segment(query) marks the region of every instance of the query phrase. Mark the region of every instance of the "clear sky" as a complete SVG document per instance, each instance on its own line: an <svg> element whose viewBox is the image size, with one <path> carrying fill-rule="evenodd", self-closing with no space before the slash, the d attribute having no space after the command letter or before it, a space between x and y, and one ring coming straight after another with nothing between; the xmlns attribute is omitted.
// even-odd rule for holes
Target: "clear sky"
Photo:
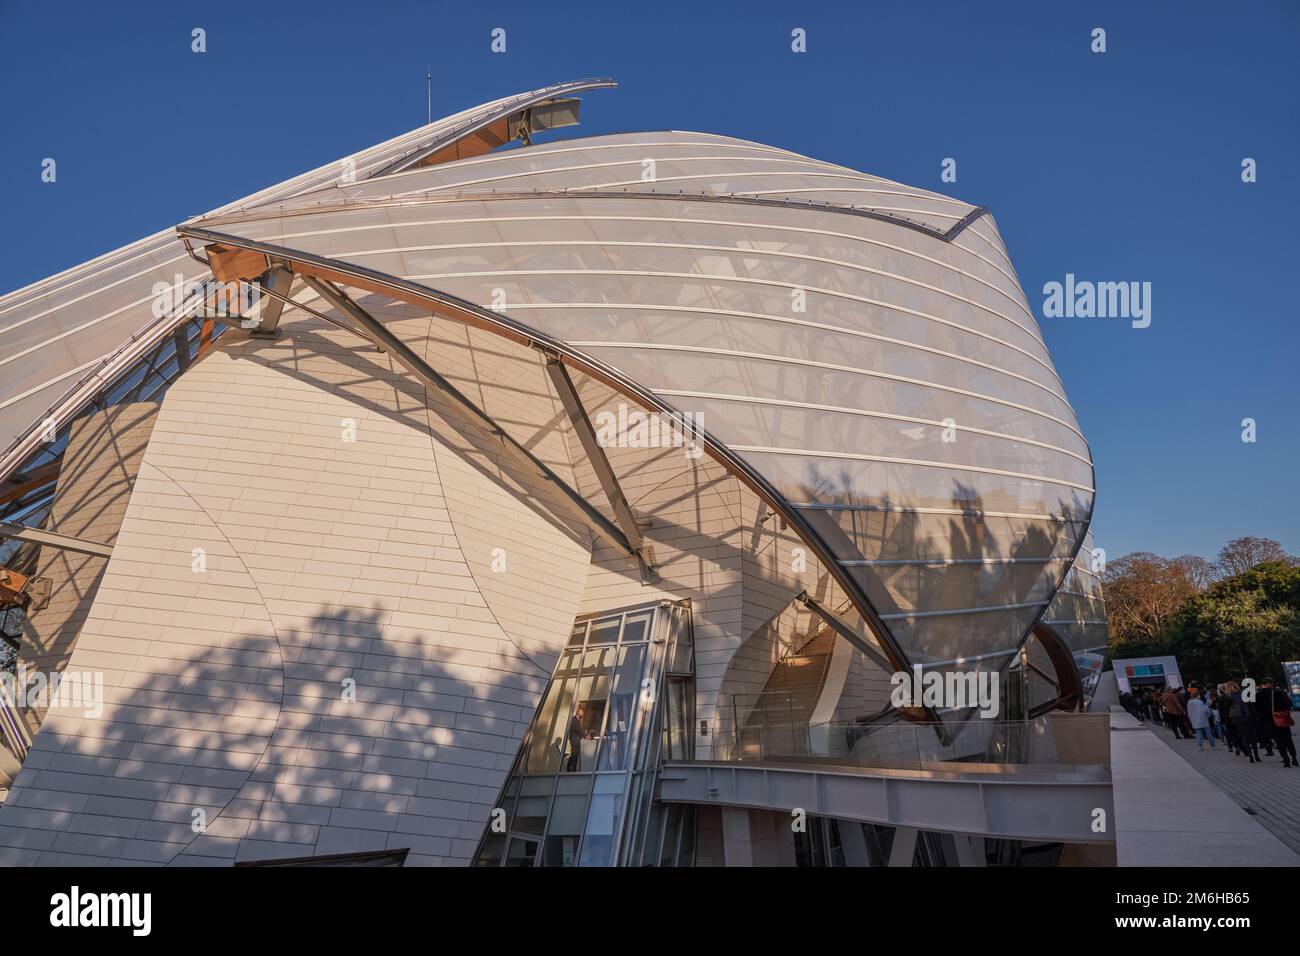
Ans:
<svg viewBox="0 0 1300 956"><path fill-rule="evenodd" d="M997 219L1093 452L1099 485L1094 534L1112 557L1134 550L1212 555L1227 538L1249 534L1272 537L1300 553L1297 284L1300 279L1300 2L1289 0L1071 2L1034 0L818 3L534 2L229 2L43 3L0 0L0 291L7 291L426 122L425 72L432 65L434 118L504 95L589 75L612 75L622 88L586 95L583 134L669 128L715 132L763 142L987 205ZM1136 330L1124 319L1042 318L1043 286L1069 273L1082 280L1151 282L1152 325ZM57 184L39 181L45 157L57 159ZM206 29L207 53L190 52L194 27ZM957 159L957 182L940 182L941 162ZM506 29L506 53L489 51L494 27ZM791 52L791 30L807 31L807 53ZM1242 418L1257 421L1257 442L1241 442ZM1257 161L1258 182L1240 181L1245 157ZM1095 27L1106 29L1106 53L1090 52Z"/></svg>

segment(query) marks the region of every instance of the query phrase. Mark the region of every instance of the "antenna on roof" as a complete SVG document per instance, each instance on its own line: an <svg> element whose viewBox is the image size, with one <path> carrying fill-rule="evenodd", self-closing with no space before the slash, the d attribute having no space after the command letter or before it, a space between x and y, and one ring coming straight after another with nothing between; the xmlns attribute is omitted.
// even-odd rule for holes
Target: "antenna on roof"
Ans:
<svg viewBox="0 0 1300 956"><path fill-rule="evenodd" d="M426 75L427 85L428 123L432 124L432 116L431 93L432 85L431 66L430 66Z"/></svg>

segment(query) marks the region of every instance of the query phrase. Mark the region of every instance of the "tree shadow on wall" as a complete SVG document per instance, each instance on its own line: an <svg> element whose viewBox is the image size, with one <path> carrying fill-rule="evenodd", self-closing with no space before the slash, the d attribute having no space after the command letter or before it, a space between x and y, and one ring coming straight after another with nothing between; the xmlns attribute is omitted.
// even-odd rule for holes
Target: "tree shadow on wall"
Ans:
<svg viewBox="0 0 1300 956"><path fill-rule="evenodd" d="M87 720L57 709L37 736L28 760L0 813L0 863L50 865L208 865L379 850L408 849L407 865L467 863L546 684L504 637L472 638L458 633L453 618L443 630L394 627L389 608L320 608L304 626L274 635L251 633L222 637L182 658L141 657L141 666L112 691L102 720ZM87 635L81 649L96 655L98 641Z"/></svg>

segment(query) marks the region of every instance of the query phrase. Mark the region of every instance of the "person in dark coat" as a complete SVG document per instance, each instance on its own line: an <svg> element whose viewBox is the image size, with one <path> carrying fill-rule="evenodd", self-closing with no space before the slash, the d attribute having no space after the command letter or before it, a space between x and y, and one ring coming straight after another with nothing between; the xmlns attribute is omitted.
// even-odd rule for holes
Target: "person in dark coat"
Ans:
<svg viewBox="0 0 1300 956"><path fill-rule="evenodd" d="M1258 710L1268 713L1273 739L1277 744L1285 768L1296 767L1297 759L1291 725L1278 726L1274 715L1285 714L1289 717L1294 708L1290 694L1282 689L1275 687L1273 680L1265 677L1261 681L1257 704L1261 705Z"/></svg>
<svg viewBox="0 0 1300 956"><path fill-rule="evenodd" d="M581 743L585 736L584 722L585 712L583 705L579 704L571 719L567 734L568 744L570 748L570 753L565 768L568 772L578 771L580 767L580 751Z"/></svg>
<svg viewBox="0 0 1300 956"><path fill-rule="evenodd" d="M1133 695L1126 691L1119 694L1119 702L1125 712L1133 716L1140 718L1134 705Z"/></svg>
<svg viewBox="0 0 1300 956"><path fill-rule="evenodd" d="M1263 689L1266 685L1271 688L1272 680L1264 677L1260 682L1251 708L1257 724L1260 741L1265 747L1267 757L1273 757L1273 746L1275 737L1271 703L1271 694L1266 694Z"/></svg>
<svg viewBox="0 0 1300 956"><path fill-rule="evenodd" d="M1230 721L1229 713L1231 705L1230 692L1227 684L1220 684L1217 689L1218 693L1215 700L1215 705L1219 715L1219 722L1223 732L1224 738L1228 745L1229 753L1240 753L1243 749L1240 739Z"/></svg>
<svg viewBox="0 0 1300 956"><path fill-rule="evenodd" d="M1245 701L1239 685L1233 680L1226 685L1229 690L1229 720L1241 743L1242 752L1248 756L1252 764L1260 762L1258 751L1259 736L1258 727L1253 708L1250 702Z"/></svg>
<svg viewBox="0 0 1300 956"><path fill-rule="evenodd" d="M1162 719L1159 696L1153 689L1149 688L1145 691L1145 697L1153 723L1160 723Z"/></svg>

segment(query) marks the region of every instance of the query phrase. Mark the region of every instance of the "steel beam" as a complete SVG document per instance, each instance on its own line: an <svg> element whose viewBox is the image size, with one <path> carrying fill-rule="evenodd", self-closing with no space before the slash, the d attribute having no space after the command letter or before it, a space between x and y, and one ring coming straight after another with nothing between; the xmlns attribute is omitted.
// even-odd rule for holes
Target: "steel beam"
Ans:
<svg viewBox="0 0 1300 956"><path fill-rule="evenodd" d="M552 485L580 511L599 534L626 554L640 560L640 555L620 529L513 437L485 412L472 402L396 336L332 283L311 275L303 275L304 281L326 301L351 319L373 344L389 354L426 387L439 393L488 432L500 440L502 449L525 469L534 471L544 480Z"/></svg>
<svg viewBox="0 0 1300 956"><path fill-rule="evenodd" d="M251 336L263 338L274 338L277 334L279 321L285 302L289 300L294 275L288 268L277 267L270 270L262 280L257 314L260 320L257 326L249 331Z"/></svg>
<svg viewBox="0 0 1300 956"><path fill-rule="evenodd" d="M893 672L894 668L879 651L831 612L804 591L795 598L821 619L833 630L869 658L887 673Z"/></svg>
<svg viewBox="0 0 1300 956"><path fill-rule="evenodd" d="M646 409L669 415L680 412L619 370L525 324L461 298L403 278L339 260L182 223L176 230L185 240L245 247L264 251L272 261L288 264L300 276L311 274L434 311L436 316L455 320L549 355L559 354L562 360ZM868 599L861 583L845 568L840 566L830 545L813 525L763 476L737 454L703 431L697 440L707 454L784 519L844 591L894 665L891 670L906 669L909 660Z"/></svg>
<svg viewBox="0 0 1300 956"><path fill-rule="evenodd" d="M653 577L653 556L648 545L642 537L638 523L621 489L618 479L598 438L567 370L558 357L548 357L546 361L547 371L578 436L587 457L615 514L617 522L631 546L636 551L646 577Z"/></svg>
<svg viewBox="0 0 1300 956"><path fill-rule="evenodd" d="M0 538L13 538L55 548L93 556L110 557L113 552L112 546L58 533L8 522L0 522Z"/></svg>
<svg viewBox="0 0 1300 956"><path fill-rule="evenodd" d="M955 764L939 763L909 770L812 763L747 763L711 761L667 761L661 770L659 799L663 802L768 810L786 814L802 808L808 815L980 837L1104 844L1115 844L1114 829L1099 834L1091 829L1096 808L1105 809L1108 820L1114 816L1112 784L1108 766L1074 765L1014 768L1011 772L974 772Z"/></svg>

